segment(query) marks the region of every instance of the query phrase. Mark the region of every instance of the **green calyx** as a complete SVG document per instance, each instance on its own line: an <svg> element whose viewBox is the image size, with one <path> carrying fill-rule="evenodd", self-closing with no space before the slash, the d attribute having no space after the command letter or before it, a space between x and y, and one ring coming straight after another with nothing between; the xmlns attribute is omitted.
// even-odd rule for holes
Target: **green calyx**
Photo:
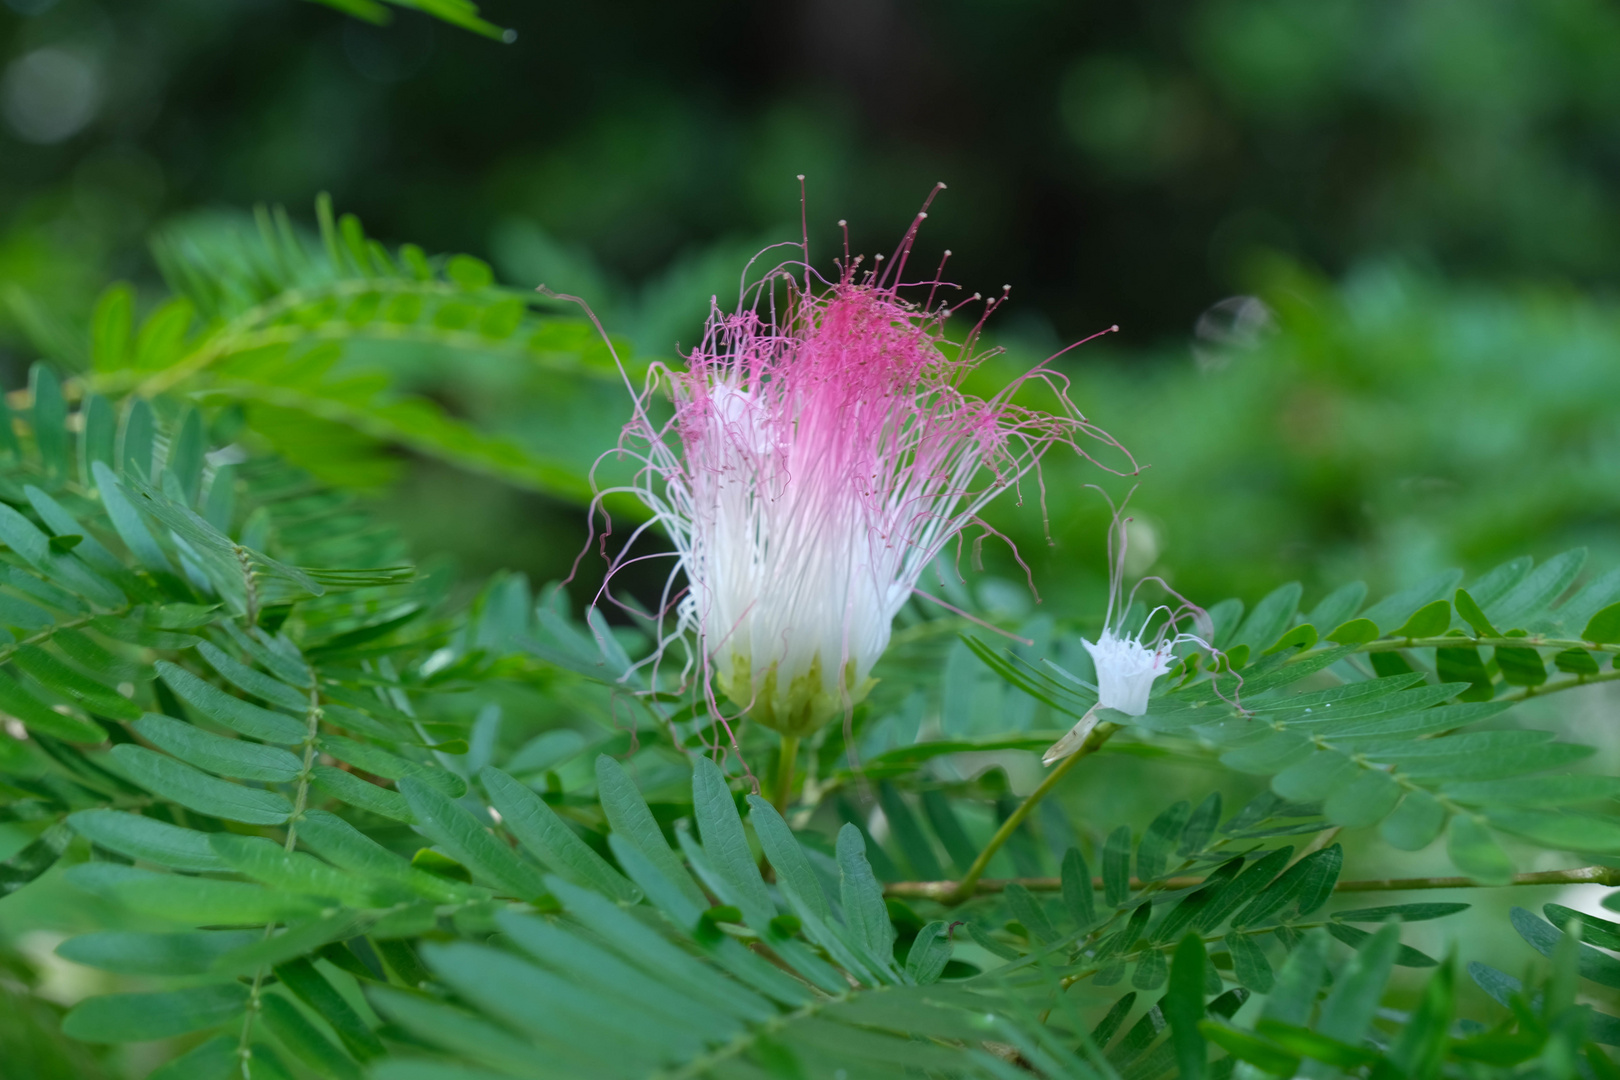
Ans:
<svg viewBox="0 0 1620 1080"><path fill-rule="evenodd" d="M791 679L784 688L780 683L776 661L755 681L751 661L747 655L735 652L717 659L717 684L728 699L745 710L750 718L784 735L803 736L817 729L864 699L878 680L868 678L857 684L855 661L849 660L844 663L842 684L829 689L822 675L822 662L819 653L813 658L807 671Z"/></svg>

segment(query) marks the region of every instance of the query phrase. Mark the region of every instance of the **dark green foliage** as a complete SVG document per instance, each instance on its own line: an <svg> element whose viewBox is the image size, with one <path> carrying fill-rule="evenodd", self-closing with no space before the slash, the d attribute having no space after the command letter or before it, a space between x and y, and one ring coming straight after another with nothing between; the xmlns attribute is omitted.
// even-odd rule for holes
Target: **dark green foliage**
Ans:
<svg viewBox="0 0 1620 1080"><path fill-rule="evenodd" d="M188 386L205 398L101 396L35 368L0 492L0 705L11 722L0 764L0 811L28 837L0 867L0 890L20 893L64 863L61 885L143 927L94 929L63 942L62 958L131 983L79 1002L62 1030L92 1042L190 1039L157 1076L206 1075L248 1062L250 1076L455 1080L487 1076L1016 1076L1227 1077L1240 1061L1276 1074L1436 1077L1464 1062L1499 1070L1536 1058L1559 1076L1620 1040L1620 1019L1576 1011L1576 981L1620 987L1620 925L1549 904L1546 921L1516 909L1510 926L1552 964L1553 978L1528 992L1499 971L1469 970L1513 1014L1484 1033L1456 1025L1455 964L1404 944L1401 924L1459 915L1466 903L1335 899L1355 829L1416 850L1443 838L1455 869L1483 883L1506 881L1516 868L1500 838L1602 858L1620 854L1614 778L1580 772L1591 749L1512 722L1514 701L1613 676L1609 627L1620 575L1581 579L1583 554L1506 564L1472 582L1446 571L1362 610L1364 588L1341 589L1301 617L1298 585L1211 609L1223 658L1187 652L1140 717L1103 716L1122 749L1213 764L1250 800L1156 798L1149 813L1083 820L1053 799L1020 822L986 866L978 853L1020 805L1023 777L970 755L1041 750L1096 703L1086 672L966 638L960 619L917 620L884 679L896 702L940 695L941 642L1030 722L1009 732L915 732L852 766L838 733L805 752L810 780L781 812L752 789L700 700L640 665L648 644L635 629L569 613L565 593L499 574L466 604L351 501L274 455L276 422L240 408L269 382L346 399L353 412L280 404L393 441L376 387L334 390L316 340L360 339L390 318L442 343L468 332L533 351L553 316L496 288L482 263L382 251L351 220L327 221L318 253L271 217L252 286L170 251L193 305L159 309L137 330L126 295L111 291L97 312L93 353L108 390ZM543 487L544 471L437 418L412 437ZM1023 626L1055 656L1084 656L1079 622ZM1388 1006L1397 971L1427 980L1404 1022ZM886 720L881 693L849 718L857 744ZM285 350L257 358L232 335L286 332ZM947 891L974 866L983 893ZM742 758L757 760L759 733L743 730ZM1265 1008L1238 1013L1250 993L1269 994Z"/></svg>

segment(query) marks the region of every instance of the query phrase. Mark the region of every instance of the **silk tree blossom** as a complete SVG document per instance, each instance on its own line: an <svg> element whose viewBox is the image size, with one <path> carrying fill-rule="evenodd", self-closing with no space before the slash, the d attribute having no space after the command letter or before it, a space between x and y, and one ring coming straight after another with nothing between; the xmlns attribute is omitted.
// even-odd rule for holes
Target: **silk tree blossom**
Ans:
<svg viewBox="0 0 1620 1080"><path fill-rule="evenodd" d="M893 617L916 591L923 570L999 495L1017 486L1060 443L1091 460L1082 443L1094 439L1130 458L1070 403L1065 379L1042 363L988 399L966 393L961 384L990 353L973 352L983 317L960 344L945 339L945 322L953 309L933 304L939 276L923 283L929 299L918 305L901 297L901 275L922 214L907 232L888 272L862 272L846 250L837 281L814 283L806 262L780 265L754 285L734 312L714 311L684 370L653 365L620 443L640 467L628 491L640 497L673 546L678 565L666 584L664 618L653 665L672 642L697 640L687 663L747 715L789 737L810 732L860 702L874 685L871 670L888 645ZM1054 413L1013 403L1018 390L1043 383L1058 403ZM673 419L659 424L651 417L656 394L667 391L674 405ZM627 545L609 575L633 560Z"/></svg>
<svg viewBox="0 0 1620 1080"><path fill-rule="evenodd" d="M1206 612L1177 594L1159 577L1142 578L1126 596L1123 585L1129 518L1122 518L1116 507L1109 533L1110 588L1103 626L1095 642L1082 638L1082 644L1094 662L1096 685L1081 683L1097 693L1097 701L1074 727L1043 754L1043 764L1050 765L1079 751L1099 721L1099 711L1111 709L1129 716L1143 716L1148 710L1150 696L1157 680L1180 661L1175 649L1184 644L1194 644L1218 655L1211 643L1213 628ZM1157 584L1173 597L1174 604L1161 604L1148 611L1134 630L1123 624L1135 605L1138 590L1147 583ZM1197 633L1181 631L1180 626L1191 620ZM1069 679L1082 681L1064 672Z"/></svg>

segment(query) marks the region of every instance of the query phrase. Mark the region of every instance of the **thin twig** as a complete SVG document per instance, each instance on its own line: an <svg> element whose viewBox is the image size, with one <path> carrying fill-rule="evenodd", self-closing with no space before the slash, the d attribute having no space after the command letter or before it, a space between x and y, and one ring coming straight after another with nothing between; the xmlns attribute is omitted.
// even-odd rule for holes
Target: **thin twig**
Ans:
<svg viewBox="0 0 1620 1080"><path fill-rule="evenodd" d="M315 678L309 693L309 705L306 716L307 722L301 770L298 777L294 808L288 819L284 850L290 854L296 849L298 822L305 812L313 766L315 761L315 747L321 715L318 678ZM250 988L250 997L245 1013L236 1051L243 1080L250 1080L252 1074L251 1061L252 1054L251 1041L255 1021L262 1007L261 1001L267 966L261 964L256 968ZM273 921L265 926L264 939L272 938L277 923Z"/></svg>
<svg viewBox="0 0 1620 1080"><path fill-rule="evenodd" d="M1520 637L1494 636L1446 636L1399 638L1384 638L1356 644L1355 654L1396 651L1412 648L1463 648L1474 647L1554 649L1564 651L1572 648L1601 653L1620 653L1620 643L1593 642L1576 639L1555 639L1532 635ZM1313 649L1302 650L1289 658L1288 663L1295 663L1328 650L1332 643L1325 643Z"/></svg>
<svg viewBox="0 0 1620 1080"><path fill-rule="evenodd" d="M1334 888L1338 892L1408 891L1461 888L1498 887L1460 876L1405 878L1341 880ZM1576 884L1597 884L1607 886L1620 886L1620 868L1590 866L1562 870L1516 874L1501 886L1522 886ZM956 894L964 889L963 881L895 881L884 886L885 894L896 898L937 900L948 903L959 902ZM1032 892L1059 892L1063 885L1058 877L1029 877L1005 879L979 879L971 884L974 895L986 895L998 893L1017 883ZM1146 882L1132 877L1130 885L1133 892L1152 885L1170 891L1195 887L1208 879L1198 876L1181 876ZM1104 889L1103 878L1097 877L1092 880L1095 891Z"/></svg>
<svg viewBox="0 0 1620 1080"><path fill-rule="evenodd" d="M957 903L972 895L990 861L1039 803L1079 761L1099 749L1122 726L1102 721L1090 734L1078 750L1055 766L1042 782L1007 818L971 865L961 881L940 883L951 887L947 894L936 897L947 903Z"/></svg>

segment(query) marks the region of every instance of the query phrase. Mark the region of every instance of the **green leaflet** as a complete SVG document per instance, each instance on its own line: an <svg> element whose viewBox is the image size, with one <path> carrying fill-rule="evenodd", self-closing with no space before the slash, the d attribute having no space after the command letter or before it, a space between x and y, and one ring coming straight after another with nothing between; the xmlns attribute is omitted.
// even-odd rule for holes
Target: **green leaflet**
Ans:
<svg viewBox="0 0 1620 1080"><path fill-rule="evenodd" d="M1447 754L1449 739L1434 740L1434 750L1427 752L1394 753L1380 752L1377 757L1393 764L1404 777L1429 781L1464 781L1488 778L1504 778L1524 773L1537 772L1572 763L1593 755L1594 748L1568 743L1544 743L1540 745L1517 745L1510 748L1466 750L1460 746L1454 753Z"/></svg>
<svg viewBox="0 0 1620 1080"><path fill-rule="evenodd" d="M936 920L925 925L915 938L906 959L906 972L912 981L920 985L929 985L938 981L951 957L952 950L947 923L941 920Z"/></svg>
<svg viewBox="0 0 1620 1080"><path fill-rule="evenodd" d="M406 886L422 896L445 903L459 903L481 894L476 887L462 885L414 868L406 859L385 848L343 819L323 810L308 810L300 820L299 841L335 865L365 878L379 878Z"/></svg>
<svg viewBox="0 0 1620 1080"><path fill-rule="evenodd" d="M170 1037L217 1026L240 1017L248 999L248 988L235 982L159 993L112 994L88 999L80 1003L63 1020L63 1030L74 1037L95 1042L141 1042Z"/></svg>
<svg viewBox="0 0 1620 1080"><path fill-rule="evenodd" d="M1484 807L1560 807L1598 800L1620 797L1620 778L1580 774L1565 774L1551 776L1515 777L1495 780L1454 782L1443 784L1440 793L1457 802Z"/></svg>
<svg viewBox="0 0 1620 1080"><path fill-rule="evenodd" d="M501 1072L491 1072L468 1065L443 1065L417 1060L388 1059L374 1066L371 1075L402 1080L509 1080L509 1076L531 1074L544 1080L562 1080L567 1076L554 1065L536 1058L533 1044L509 1033L506 1029L460 1009L454 1009L437 1000L392 989L374 989L367 997L381 1014L468 1061L492 1066Z"/></svg>
<svg viewBox="0 0 1620 1080"><path fill-rule="evenodd" d="M602 807L614 831L613 835L634 846L695 907L707 907L707 901L669 846L638 789L619 763L606 755L598 755L595 768Z"/></svg>
<svg viewBox="0 0 1620 1080"><path fill-rule="evenodd" d="M692 786L694 815L703 836L700 849L686 832L680 838L689 862L724 904L736 905L748 926L771 943L772 949L795 970L829 992L837 992L845 982L835 969L774 923L777 913L748 844L741 818L723 775L712 761L695 757ZM844 877L846 922L856 940L870 944L873 924L863 921L871 917L872 891L852 882L850 874L860 872L854 861L845 862L842 832L840 836L840 863ZM876 907L885 928L889 925L881 894L874 877L871 888L876 890ZM849 908L851 894L859 901L859 909L852 913ZM864 853L858 862L865 867Z"/></svg>
<svg viewBox="0 0 1620 1080"><path fill-rule="evenodd" d="M1287 628L1295 613L1302 593L1301 585L1295 582L1280 587L1269 594L1258 603L1232 638L1229 647L1248 646L1251 655L1256 655L1276 641Z"/></svg>
<svg viewBox="0 0 1620 1080"><path fill-rule="evenodd" d="M1305 618L1305 622L1319 628L1335 628L1352 619L1366 598L1367 588L1364 582L1353 582L1335 590L1322 600Z"/></svg>
<svg viewBox="0 0 1620 1080"><path fill-rule="evenodd" d="M309 960L299 959L275 967L275 974L287 988L333 1028L348 1051L362 1061L370 1061L383 1053L381 1042L353 1009Z"/></svg>
<svg viewBox="0 0 1620 1080"><path fill-rule="evenodd" d="M1485 809L1485 817L1494 828L1529 838L1546 847L1603 854L1610 854L1620 849L1620 824L1611 818L1565 811L1526 810L1495 807Z"/></svg>
<svg viewBox="0 0 1620 1080"><path fill-rule="evenodd" d="M1338 787L1329 794L1323 806L1324 816L1333 823L1346 826L1365 826L1375 824L1384 818L1395 808L1403 793L1402 787L1388 774L1382 771L1363 769L1347 784Z"/></svg>
<svg viewBox="0 0 1620 1080"><path fill-rule="evenodd" d="M1567 590L1579 573L1586 559L1586 549L1577 549L1548 559L1496 601L1484 607L1493 624L1506 631L1524 628Z"/></svg>
<svg viewBox="0 0 1620 1080"><path fill-rule="evenodd" d="M1329 934L1336 939L1354 948L1360 949L1368 945L1369 941L1374 935L1364 930L1337 922L1330 922L1326 928ZM1432 958L1417 950L1401 944L1396 944L1394 964L1410 967L1434 967L1437 962Z"/></svg>
<svg viewBox="0 0 1620 1080"><path fill-rule="evenodd" d="M498 921L518 946L544 965L606 997L621 1010L642 1009L657 1018L716 1042L728 1041L743 1028L739 1020L680 991L676 985L649 978L603 948L582 939L557 924L538 918L524 917L508 912L501 915Z"/></svg>
<svg viewBox="0 0 1620 1080"><path fill-rule="evenodd" d="M1308 624L1301 624L1286 632L1269 648L1262 653L1263 657L1289 650L1301 652L1310 650L1320 639L1315 627Z"/></svg>
<svg viewBox="0 0 1620 1080"><path fill-rule="evenodd" d="M293 713L305 712L311 704L308 694L238 662L207 641L197 645L197 650L220 675L237 687L271 704Z"/></svg>
<svg viewBox="0 0 1620 1080"><path fill-rule="evenodd" d="M1398 638L1426 638L1440 635L1448 629L1452 620L1451 603L1443 598L1424 605L1412 614L1401 627L1391 632L1390 636Z"/></svg>
<svg viewBox="0 0 1620 1080"><path fill-rule="evenodd" d="M1129 894L1129 866L1131 843L1131 829L1127 826L1120 826L1109 835L1105 844L1102 862L1102 872L1105 904L1117 906L1123 903Z"/></svg>
<svg viewBox="0 0 1620 1080"><path fill-rule="evenodd" d="M263 1021L276 1039L308 1067L329 1080L361 1080L361 1073L355 1062L335 1046L287 999L273 993L265 996L261 1004Z"/></svg>
<svg viewBox="0 0 1620 1080"><path fill-rule="evenodd" d="M257 663L264 667L279 680L307 691L313 684L309 668L293 645L284 638L273 637L260 628L254 628L251 634L244 631L232 621L225 621L223 627L230 639Z"/></svg>
<svg viewBox="0 0 1620 1080"><path fill-rule="evenodd" d="M243 779L285 783L295 780L302 770L302 762L297 756L281 748L220 736L165 716L146 714L134 726L143 738L185 762L216 774Z"/></svg>
<svg viewBox="0 0 1620 1080"><path fill-rule="evenodd" d="M1592 615L1582 631L1581 636L1583 640L1595 643L1613 643L1620 642L1620 603L1614 603Z"/></svg>
<svg viewBox="0 0 1620 1080"><path fill-rule="evenodd" d="M275 890L311 896L334 898L355 908L371 906L371 889L367 884L303 852L285 850L282 844L262 837L218 833L211 836L211 846L227 865L245 875L261 882Z"/></svg>
<svg viewBox="0 0 1620 1080"><path fill-rule="evenodd" d="M76 832L102 847L132 859L138 859L179 870L194 871L222 870L226 867L214 852L209 842L209 834L182 828L160 821L131 813L106 809L78 811L67 819Z"/></svg>
<svg viewBox="0 0 1620 1080"><path fill-rule="evenodd" d="M1438 572L1410 587L1378 602L1361 613L1360 618L1371 622L1386 634L1403 623L1418 609L1450 594L1462 578L1461 570L1447 570Z"/></svg>
<svg viewBox="0 0 1620 1080"><path fill-rule="evenodd" d="M196 1080L201 1077L224 1077L241 1064L238 1054L238 1033L216 1035L150 1073L147 1080ZM282 1080L282 1074L264 1067L263 1047L255 1047L255 1078L262 1076L274 1080Z"/></svg>
<svg viewBox="0 0 1620 1080"><path fill-rule="evenodd" d="M92 863L70 868L65 877L72 884L150 915L196 926L263 925L267 923L312 916L320 909L318 900L277 892L249 883L184 877L162 874L114 864Z"/></svg>
<svg viewBox="0 0 1620 1080"><path fill-rule="evenodd" d="M171 443L168 458L165 464L167 473L176 483L185 502L191 504L195 503L199 495L205 449L202 417L195 408L186 410Z"/></svg>
<svg viewBox="0 0 1620 1080"><path fill-rule="evenodd" d="M1207 1066L1207 1049L1198 1025L1205 1017L1204 995L1206 956L1203 944L1196 934L1188 934L1176 947L1167 990L1160 1006L1171 1028L1171 1041L1180 1076L1186 1080L1201 1080Z"/></svg>
<svg viewBox="0 0 1620 1080"><path fill-rule="evenodd" d="M751 822L762 846L776 873L778 886L800 917L807 922L831 923L833 916L827 897L806 856L787 824L773 806L758 796L750 795Z"/></svg>
<svg viewBox="0 0 1620 1080"><path fill-rule="evenodd" d="M310 772L313 785L331 796L351 805L386 818L409 823L415 820L412 810L406 800L400 793L380 787L343 770L329 766L315 765Z"/></svg>
<svg viewBox="0 0 1620 1080"><path fill-rule="evenodd" d="M589 886L617 899L632 903L640 899L640 891L590 848L532 791L493 766L487 766L478 774L495 808L501 815L503 826L532 854L550 870L577 884Z"/></svg>
<svg viewBox="0 0 1620 1080"><path fill-rule="evenodd" d="M212 969L217 973L248 977L258 972L317 952L330 943L354 934L366 919L355 912L341 910L321 918L306 920L233 950L217 959Z"/></svg>
<svg viewBox="0 0 1620 1080"><path fill-rule="evenodd" d="M1078 848L1070 848L1065 855L1061 869L1061 885L1064 902L1076 929L1082 931L1090 928L1096 919L1095 901L1091 874L1083 855Z"/></svg>
<svg viewBox="0 0 1620 1080"><path fill-rule="evenodd" d="M417 778L408 777L399 781L400 794L404 796L418 828L471 870L479 878L493 886L502 894L525 899L538 898L546 893L543 875L537 868L519 858L509 847L498 841L465 809Z"/></svg>
<svg viewBox="0 0 1620 1080"><path fill-rule="evenodd" d="M886 958L891 956L895 933L882 900L881 888L866 859L864 842L859 832L847 823L838 833L837 856L842 875L841 898L845 918L852 934L875 957Z"/></svg>
<svg viewBox="0 0 1620 1080"><path fill-rule="evenodd" d="M1275 977L1270 963L1265 954L1253 937L1239 930L1233 930L1226 935L1223 941L1232 958L1235 979L1243 986L1262 994L1270 993L1275 984Z"/></svg>
<svg viewBox="0 0 1620 1080"><path fill-rule="evenodd" d="M197 812L249 824L272 825L284 823L292 812L292 804L279 793L252 788L216 778L181 762L141 747L126 744L114 747L110 755L127 776L145 789Z"/></svg>
<svg viewBox="0 0 1620 1080"><path fill-rule="evenodd" d="M32 399L32 425L37 447L48 473L59 477L67 472L68 438L66 428L67 411L60 382L46 363L39 361L30 366L29 387Z"/></svg>
<svg viewBox="0 0 1620 1080"><path fill-rule="evenodd" d="M1164 875L1169 855L1176 847L1191 814L1191 804L1186 801L1179 801L1163 812L1150 824L1138 846L1137 857L1137 873L1142 880L1149 881Z"/></svg>
<svg viewBox="0 0 1620 1080"><path fill-rule="evenodd" d="M1524 908L1515 907L1510 910L1510 920L1513 927L1524 940L1544 956L1552 957L1566 935L1564 931L1557 929ZM1590 945L1580 944L1576 950L1578 970L1581 977L1611 988L1620 988L1620 960Z"/></svg>
<svg viewBox="0 0 1620 1080"><path fill-rule="evenodd" d="M467 791L465 782L447 770L408 760L371 745L337 735L322 735L317 737L316 744L321 751L373 775L395 780L407 777L414 777L452 799L459 798Z"/></svg>
<svg viewBox="0 0 1620 1080"><path fill-rule="evenodd" d="M595 1070L589 1075L611 1075L653 1067L669 1053L690 1056L702 1047L701 1039L670 1024L655 1022L619 1025L609 1001L512 954L469 944L457 943L423 948L425 962L457 993L515 1027L568 1054L576 1068Z"/></svg>
<svg viewBox="0 0 1620 1080"><path fill-rule="evenodd" d="M1380 826L1380 835L1393 846L1401 850L1415 851L1427 846L1440 834L1448 818L1448 813L1442 804L1427 792L1413 791L1406 794L1402 801Z"/></svg>
<svg viewBox="0 0 1620 1080"><path fill-rule="evenodd" d="M76 963L120 974L164 976L207 974L219 958L236 949L262 939L263 933L257 929L236 931L204 931L161 933L126 931L100 931L80 935L63 942L57 949L57 954Z"/></svg>
<svg viewBox="0 0 1620 1080"><path fill-rule="evenodd" d="M1379 923L1392 919L1404 922L1424 921L1447 916L1468 909L1471 905L1464 903L1411 903L1358 909L1333 913L1332 918L1342 921Z"/></svg>
<svg viewBox="0 0 1620 1080"><path fill-rule="evenodd" d="M750 925L761 933L776 913L748 845L742 824L725 779L713 762L701 757L694 760L693 783L693 808L702 837L703 851L724 882L728 894L721 897L741 908Z"/></svg>
<svg viewBox="0 0 1620 1080"><path fill-rule="evenodd" d="M1025 886L1016 882L1008 885L1003 894L1015 918L1028 932L1032 944L1049 944L1057 940L1059 936L1042 905Z"/></svg>
<svg viewBox="0 0 1620 1080"><path fill-rule="evenodd" d="M159 675L175 694L210 720L261 741L289 745L301 744L305 741L308 725L304 721L254 705L232 696L172 663L159 660L156 665Z"/></svg>
<svg viewBox="0 0 1620 1080"><path fill-rule="evenodd" d="M811 1000L803 985L771 966L736 964L731 969L742 981L728 979L600 895L556 879L551 882L553 892L569 912L622 957L652 975L673 981L713 1006L757 1022L775 1016L775 1011L761 992L795 1007ZM758 958L745 950L740 953L722 948L715 951L723 966L737 956Z"/></svg>
<svg viewBox="0 0 1620 1080"><path fill-rule="evenodd" d="M118 477L106 463L97 462L92 465L92 474L103 504L119 537L144 569L164 578L172 578L174 571L169 559L152 535L126 494ZM134 450L130 438L126 436L126 450Z"/></svg>
<svg viewBox="0 0 1620 1080"><path fill-rule="evenodd" d="M1222 799L1219 792L1212 792L1194 809L1181 833L1181 837L1176 849L1177 853L1183 856L1193 856L1202 853L1214 835L1222 814Z"/></svg>

